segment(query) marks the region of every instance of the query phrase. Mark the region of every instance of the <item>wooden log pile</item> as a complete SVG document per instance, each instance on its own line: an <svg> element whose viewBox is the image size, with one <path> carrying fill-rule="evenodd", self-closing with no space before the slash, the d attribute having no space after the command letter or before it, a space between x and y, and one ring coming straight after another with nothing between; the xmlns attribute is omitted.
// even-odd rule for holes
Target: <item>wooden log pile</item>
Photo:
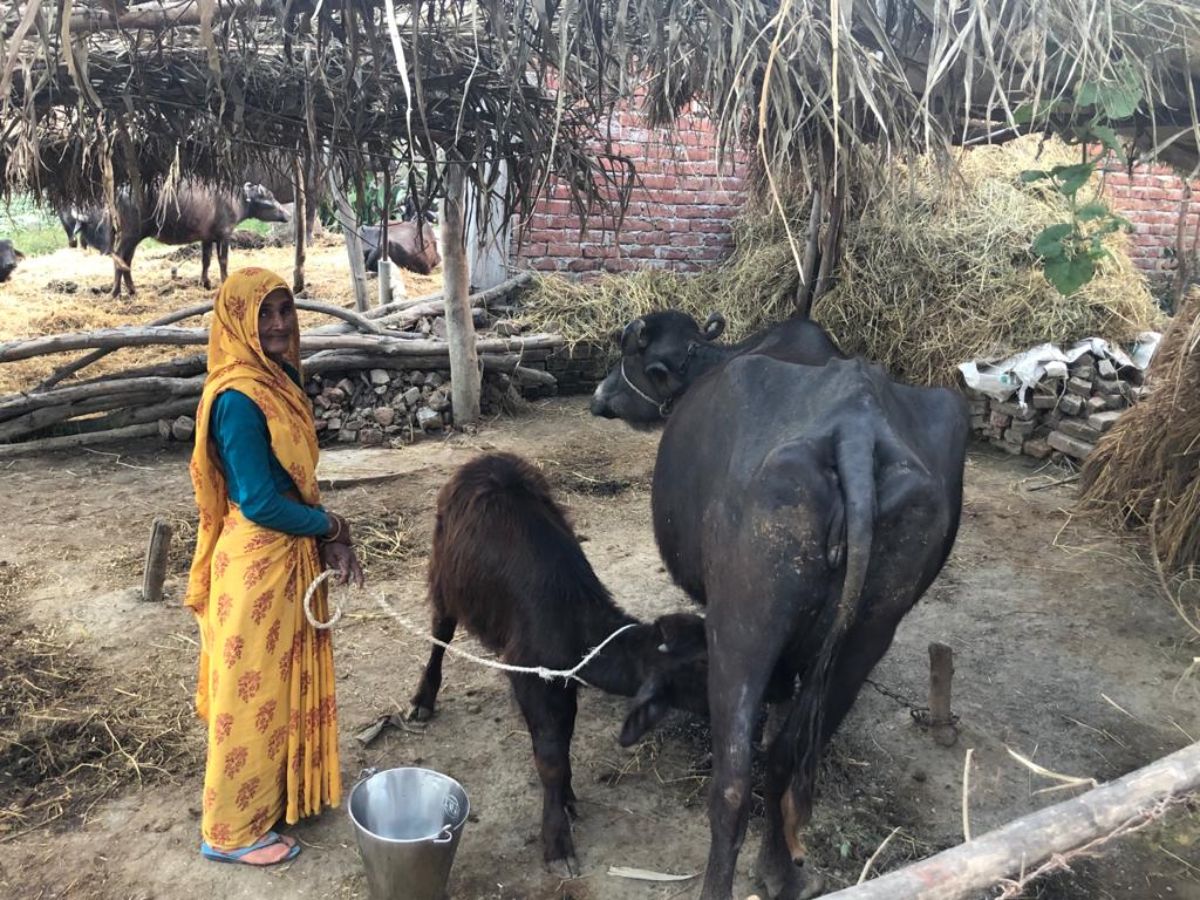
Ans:
<svg viewBox="0 0 1200 900"><path fill-rule="evenodd" d="M973 431L999 449L1013 455L1024 455L1039 459L1070 459L1080 463L1092 452L1099 437L1113 426L1124 410L1138 401L1143 393L1143 373L1135 368L1117 369L1113 362L1086 353L1069 366L1069 377L1065 379L1044 379L1026 397L1024 408L1015 397L1001 402L976 391L967 390Z"/></svg>
<svg viewBox="0 0 1200 900"><path fill-rule="evenodd" d="M174 313L147 325L39 337L0 343L0 364L66 351L93 351L58 370L32 390L0 397L0 457L155 434L170 440L191 440L195 410L205 377L205 356L199 352L90 379L74 379L79 372L111 351L134 346L204 346L208 329L178 327L173 323L210 311L211 303ZM300 344L306 381L323 440L374 443L415 436L449 426L453 420L449 399L449 344L440 337L440 297L432 296L396 303L360 315L338 307L298 299L297 306L341 318L339 325L303 331ZM485 408L495 413L519 395L540 395L556 391L556 379L545 371L547 358L565 344L559 335L521 334L504 327L480 333L477 346L483 368ZM480 326L494 324L488 305L501 306L530 276L522 275L470 299Z"/></svg>

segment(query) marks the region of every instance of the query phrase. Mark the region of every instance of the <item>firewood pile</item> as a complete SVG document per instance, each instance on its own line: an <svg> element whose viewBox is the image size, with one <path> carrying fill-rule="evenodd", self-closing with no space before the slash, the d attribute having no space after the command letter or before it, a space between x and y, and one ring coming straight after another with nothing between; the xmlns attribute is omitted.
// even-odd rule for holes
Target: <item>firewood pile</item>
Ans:
<svg viewBox="0 0 1200 900"><path fill-rule="evenodd" d="M179 327L176 323L211 311L211 303L178 311L146 325L37 337L0 343L0 364L66 351L91 351L61 367L33 389L0 397L0 457L158 434L165 439L190 440L195 426L192 420L205 377L205 356L203 351L90 379L74 378L90 364L119 349L138 346L204 346L208 340L207 328ZM393 440L407 440L452 424L449 388L449 346L444 337L441 296L436 295L391 303L360 314L338 307L298 298L297 307L338 317L342 322L301 332L301 347L306 391L312 399L322 440L379 444ZM469 298L480 332L477 347L483 370L485 410L498 411L517 396L553 393L556 379L545 371L547 358L565 342L555 334L524 334L505 319L511 294L532 276L523 274Z"/></svg>

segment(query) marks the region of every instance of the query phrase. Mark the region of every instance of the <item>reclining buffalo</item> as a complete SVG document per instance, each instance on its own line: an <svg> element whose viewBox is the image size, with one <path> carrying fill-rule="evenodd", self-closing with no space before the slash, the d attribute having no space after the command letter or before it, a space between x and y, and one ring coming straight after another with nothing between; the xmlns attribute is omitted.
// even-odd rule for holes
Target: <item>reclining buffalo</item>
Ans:
<svg viewBox="0 0 1200 900"><path fill-rule="evenodd" d="M707 609L708 695L712 729L713 781L709 804L711 839L702 900L731 900L736 859L745 836L750 805L752 736L763 697L785 697L780 728L767 749L766 827L758 859L758 874L774 899L795 900L818 882L805 877L798 831L811 819L814 778L822 749L849 710L869 673L890 646L897 626L937 576L952 547L959 522L968 419L964 401L951 391L898 384L872 363L844 357L820 327L806 320L790 320L734 346L715 343L724 321L714 314L702 329L691 317L671 310L630 321L620 337L621 360L595 392L591 411L641 427L664 426L653 477L652 510L655 536L665 565L680 587Z"/></svg>

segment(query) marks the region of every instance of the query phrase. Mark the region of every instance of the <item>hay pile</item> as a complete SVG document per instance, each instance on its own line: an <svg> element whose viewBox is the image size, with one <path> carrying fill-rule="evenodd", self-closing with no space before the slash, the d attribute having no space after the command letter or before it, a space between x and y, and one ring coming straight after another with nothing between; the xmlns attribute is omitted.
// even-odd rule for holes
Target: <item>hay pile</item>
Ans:
<svg viewBox="0 0 1200 900"><path fill-rule="evenodd" d="M812 316L830 329L845 349L883 363L894 375L923 384L956 384L958 363L977 358L999 356L1047 341L1064 342L1095 335L1120 342L1158 325L1162 317L1127 255L1124 235L1110 236L1106 245L1114 257L1100 264L1096 279L1071 297L1061 297L1035 266L1028 247L1044 227L1069 220L1068 201L1039 183L1021 184L1020 171L1078 161L1076 152L1057 142L1046 143L1039 158L1037 139L1024 139L1003 147L983 147L961 155L957 172L945 172L929 159L899 170L890 188L862 205L860 214L847 228L838 285L815 305ZM632 318L655 309L675 306L701 319L716 307L726 314L731 340L790 315L798 277L784 227L768 207L753 203L735 223L735 250L729 260L714 270L691 277L649 270L577 284L558 277L543 278L525 297L524 321L535 329L561 332L570 342L601 341ZM797 191L788 200L793 236L804 242L807 204Z"/></svg>
<svg viewBox="0 0 1200 900"><path fill-rule="evenodd" d="M0 561L0 639L5 649L0 655L0 844L54 822L62 824L86 815L99 801L131 785L193 773L202 762L200 753L203 743L188 698L181 698L165 672L147 670L113 682L59 634L33 626L23 616L18 596L21 579L19 567Z"/></svg>
<svg viewBox="0 0 1200 900"><path fill-rule="evenodd" d="M1163 565L1172 572L1200 563L1200 288L1193 288L1167 331L1148 376L1148 392L1142 401L1122 416L1112 430L1102 438L1084 466L1081 481L1081 504L1120 525L1137 529L1151 524L1157 501L1161 501L1155 522L1156 550Z"/></svg>
<svg viewBox="0 0 1200 900"><path fill-rule="evenodd" d="M957 172L947 174L925 159L899 176L889 190L872 202L847 232L838 287L818 303L812 315L837 335L846 350L881 362L895 375L924 384L958 384L956 366L971 359L998 357L1047 341L1063 343L1095 335L1120 343L1156 326L1162 319L1141 277L1128 258L1125 236L1113 235L1104 244L1113 256L1101 262L1096 279L1069 297L1062 297L1032 264L1029 245L1045 226L1070 220L1068 200L1038 183L1022 185L1018 176L1024 170L1078 162L1078 151L1057 142L1047 143L1038 157L1039 140L1027 138L1002 147L982 147L960 155ZM1086 187L1080 193L1080 203L1090 199Z"/></svg>

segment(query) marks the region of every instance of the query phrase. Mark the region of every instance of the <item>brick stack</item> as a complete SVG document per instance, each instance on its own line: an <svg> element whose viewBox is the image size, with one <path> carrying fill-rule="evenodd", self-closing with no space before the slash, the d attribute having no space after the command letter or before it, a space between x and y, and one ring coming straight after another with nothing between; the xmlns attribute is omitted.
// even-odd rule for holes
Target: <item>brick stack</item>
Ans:
<svg viewBox="0 0 1200 900"><path fill-rule="evenodd" d="M1111 428L1123 411L1139 399L1143 391L1141 371L1132 368L1118 371L1112 362L1087 353L1070 366L1068 379L1045 379L1026 396L1026 406L1022 408L1015 397L1002 402L968 390L973 431L997 448L1013 455L1025 455L1038 459L1064 456L1080 462L1090 454L1100 436Z"/></svg>

